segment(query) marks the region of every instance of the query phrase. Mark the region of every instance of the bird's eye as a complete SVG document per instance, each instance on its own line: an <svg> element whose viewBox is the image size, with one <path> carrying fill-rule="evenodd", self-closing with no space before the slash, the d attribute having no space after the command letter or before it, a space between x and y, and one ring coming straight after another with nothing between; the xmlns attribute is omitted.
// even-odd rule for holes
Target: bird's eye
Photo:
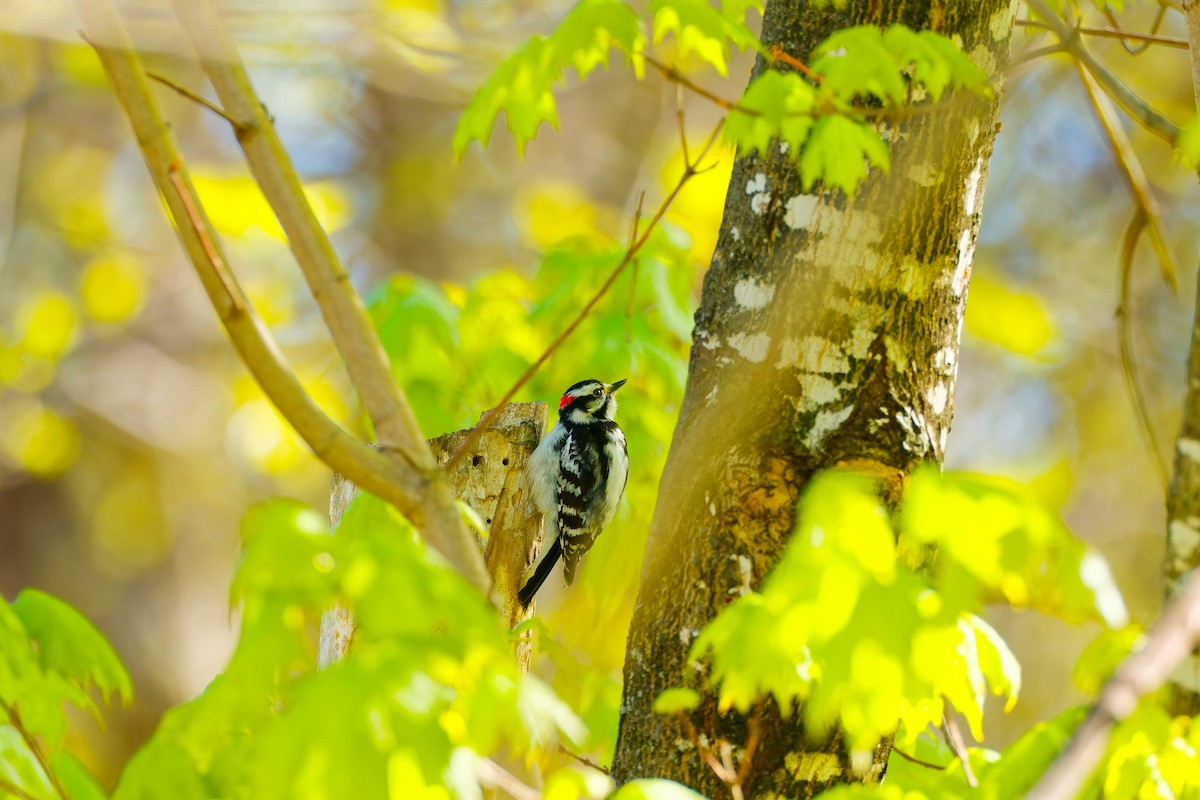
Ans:
<svg viewBox="0 0 1200 800"><path fill-rule="evenodd" d="M594 397L601 397L603 394L603 389L599 388L598 388L592 393Z"/></svg>

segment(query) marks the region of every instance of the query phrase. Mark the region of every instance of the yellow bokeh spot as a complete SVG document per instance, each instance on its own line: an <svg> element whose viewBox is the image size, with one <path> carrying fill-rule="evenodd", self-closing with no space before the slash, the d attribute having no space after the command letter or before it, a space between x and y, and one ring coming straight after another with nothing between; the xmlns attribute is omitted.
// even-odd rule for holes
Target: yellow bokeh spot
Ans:
<svg viewBox="0 0 1200 800"><path fill-rule="evenodd" d="M228 438L244 461L261 473L277 475L296 469L308 456L308 449L300 438L288 425L266 399L256 399L243 404L233 415L228 425Z"/></svg>
<svg viewBox="0 0 1200 800"><path fill-rule="evenodd" d="M1015 288L976 273L971 279L965 325L968 331L979 338L1020 355L1031 356L1039 353L1053 338L1054 326L1044 302L1035 294Z"/></svg>
<svg viewBox="0 0 1200 800"><path fill-rule="evenodd" d="M94 48L86 44L65 43L59 42L51 50L55 73L83 85L108 87L108 81L102 65Z"/></svg>
<svg viewBox="0 0 1200 800"><path fill-rule="evenodd" d="M135 463L125 467L115 474L105 487L91 514L90 536L98 561L115 574L127 574L139 572L158 564L167 554L171 545L170 529L163 517L156 476L149 467Z"/></svg>
<svg viewBox="0 0 1200 800"><path fill-rule="evenodd" d="M244 288L251 303L265 324L272 326L286 324L294 318L293 290L289 283L278 278L270 277L249 277L244 282Z"/></svg>
<svg viewBox="0 0 1200 800"><path fill-rule="evenodd" d="M1071 463L1066 458L1061 458L1043 472L1035 476L1028 481L1029 488L1040 503L1051 508L1062 508L1070 497L1074 486L1074 471Z"/></svg>
<svg viewBox="0 0 1200 800"><path fill-rule="evenodd" d="M69 419L46 408L36 401L30 400L18 404L16 408L6 409L0 420L0 448L27 473L42 479L51 479L64 473L76 460L79 450L79 435L74 423Z"/></svg>
<svg viewBox="0 0 1200 800"><path fill-rule="evenodd" d="M16 315L20 348L27 354L34 357L52 361L62 356L76 341L78 330L78 315L71 301L64 294L51 290L41 290L24 299L18 307Z"/></svg>
<svg viewBox="0 0 1200 800"><path fill-rule="evenodd" d="M607 238L601 228L601 209L574 185L560 182L551 182L541 184L522 194L517 201L517 218L526 239L536 247L545 250L568 240L580 238Z"/></svg>
<svg viewBox="0 0 1200 800"><path fill-rule="evenodd" d="M409 749L401 749L392 752L388 759L387 771L388 785L388 795L391 800L449 800L449 792L444 786L428 783L414 754Z"/></svg>
<svg viewBox="0 0 1200 800"><path fill-rule="evenodd" d="M111 152L95 147L74 147L58 151L42 168L36 185L38 200L55 222L65 240L75 247L92 246L107 239L108 232L103 191L112 158Z"/></svg>
<svg viewBox="0 0 1200 800"><path fill-rule="evenodd" d="M295 631L301 630L305 625L306 620L303 607L295 604L288 604L283 611L283 624L289 629Z"/></svg>
<svg viewBox="0 0 1200 800"><path fill-rule="evenodd" d="M232 236L244 236L252 231L279 239L285 239L284 234L273 211L253 179L244 175L231 175L207 171L202 167L193 169L193 184L217 231ZM348 193L335 181L323 180L305 186L304 191L324 231L331 233L345 226L351 215L351 203Z"/></svg>
<svg viewBox="0 0 1200 800"><path fill-rule="evenodd" d="M228 423L227 440L240 457L254 469L265 474L278 475L311 465L315 459L309 447L278 412L252 380L243 378L234 382L234 395L239 407ZM344 423L349 412L339 393L323 375L306 379L301 375L301 382L305 391L322 410L335 422Z"/></svg>
<svg viewBox="0 0 1200 800"><path fill-rule="evenodd" d="M143 306L145 295L145 277L141 268L135 261L126 257L104 257L91 260L84 269L80 279L80 290L85 308L89 316L98 322L111 323L124 322L139 312Z"/></svg>

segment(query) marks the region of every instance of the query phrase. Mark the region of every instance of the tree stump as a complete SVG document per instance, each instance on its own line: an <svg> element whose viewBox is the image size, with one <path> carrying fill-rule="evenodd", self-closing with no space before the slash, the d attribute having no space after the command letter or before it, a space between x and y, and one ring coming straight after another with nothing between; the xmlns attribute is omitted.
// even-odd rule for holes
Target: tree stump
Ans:
<svg viewBox="0 0 1200 800"><path fill-rule="evenodd" d="M521 609L517 599L520 578L532 560L536 544L541 537L543 521L524 486L523 475L526 462L545 433L548 406L542 402L509 404L500 412L469 453L464 456L447 476L456 497L467 504L488 527L488 537L480 543L492 584L491 599L510 628L529 616L530 610ZM339 661L351 646L355 625L350 609L336 605L322 615L318 655L320 669ZM333 534L344 512L359 489L335 472L331 487L330 518ZM472 429L464 429L428 440L439 464L445 464ZM524 636L514 645L520 668L527 669L530 652L529 637Z"/></svg>

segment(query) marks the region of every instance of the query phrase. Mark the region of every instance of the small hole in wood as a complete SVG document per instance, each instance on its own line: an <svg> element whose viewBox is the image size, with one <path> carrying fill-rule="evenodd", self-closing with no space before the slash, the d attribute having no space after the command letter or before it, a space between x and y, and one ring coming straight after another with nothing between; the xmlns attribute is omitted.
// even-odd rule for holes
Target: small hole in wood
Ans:
<svg viewBox="0 0 1200 800"><path fill-rule="evenodd" d="M484 459L482 455L477 454L472 457L472 466L478 467L482 464Z"/></svg>
<svg viewBox="0 0 1200 800"><path fill-rule="evenodd" d="M487 518L489 519L486 519L486 524L490 525L492 521L491 518Z"/></svg>
<svg viewBox="0 0 1200 800"><path fill-rule="evenodd" d="M508 466L509 464L509 460L508 458L504 458L503 460L502 458L502 465L504 466Z"/></svg>

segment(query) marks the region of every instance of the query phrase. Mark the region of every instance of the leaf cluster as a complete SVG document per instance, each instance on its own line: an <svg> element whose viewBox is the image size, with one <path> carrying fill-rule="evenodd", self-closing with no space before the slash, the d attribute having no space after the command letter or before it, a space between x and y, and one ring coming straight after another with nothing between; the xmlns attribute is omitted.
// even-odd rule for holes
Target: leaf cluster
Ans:
<svg viewBox="0 0 1200 800"><path fill-rule="evenodd" d="M68 724L67 705L89 712L102 723L94 692L107 704L115 700L127 705L133 697L130 677L108 641L88 620L63 600L33 589L25 589L9 604L0 597L0 797L14 788L33 798L59 797L61 790L80 800L105 796L97 783L80 761L63 747Z"/></svg>
<svg viewBox="0 0 1200 800"><path fill-rule="evenodd" d="M837 31L814 51L815 60L806 75L770 68L755 78L739 101L731 103L724 137L743 151L764 150L777 140L799 167L806 191L818 183L852 194L872 166L886 171L890 164L888 148L872 112L903 107L924 99L941 100L949 89L961 88L988 95L987 75L949 38L931 31L914 31L898 24L884 29L864 25ZM459 157L474 138L486 146L497 116L504 111L520 152L543 121L558 125L553 90L567 65L575 65L581 78L607 60L610 47L620 48L641 78L648 40L634 11L619 0L580 0L550 37L534 36L506 59L477 92L463 115L455 135L454 150ZM724 76L732 50L756 49L769 58L744 20L748 9L762 10L755 0L730 0L717 7L704 0L654 0L649 5L655 47L672 38L679 59L692 55Z"/></svg>
<svg viewBox="0 0 1200 800"><path fill-rule="evenodd" d="M161 797L164 785L173 787L175 797L286 798L311 795L331 798L447 796L447 786L464 797L479 794L478 761L504 745L519 755L565 738L575 742L587 735L583 722L536 677L520 674L510 651L509 638L487 600L425 546L414 530L393 508L372 495L360 494L345 512L336 536L329 536L319 513L291 501L276 501L254 508L243 520L243 557L233 581L233 594L242 614L241 636L227 669L198 698L169 712L154 737L128 765L115 792L115 798ZM314 673L312 637L320 611L338 601L355 609L354 649L343 661Z"/></svg>
<svg viewBox="0 0 1200 800"><path fill-rule="evenodd" d="M816 477L802 499L791 543L759 591L749 591L723 610L696 639L690 657L708 664L708 679L717 689L719 706L746 712L768 694L787 712L802 700L806 725L818 732L840 722L853 749L870 749L902 720L911 740L930 725L939 725L949 701L965 718L976 740L982 738L982 706L989 691L1015 702L1022 684L1019 664L999 635L981 617L983 605L1003 599L1016 608L1032 608L1075 622L1095 619L1114 627L1126 623L1125 609L1102 559L1071 535L1059 520L1015 487L964 474L942 475L930 468L911 477L896 532L869 479L837 471Z"/></svg>

